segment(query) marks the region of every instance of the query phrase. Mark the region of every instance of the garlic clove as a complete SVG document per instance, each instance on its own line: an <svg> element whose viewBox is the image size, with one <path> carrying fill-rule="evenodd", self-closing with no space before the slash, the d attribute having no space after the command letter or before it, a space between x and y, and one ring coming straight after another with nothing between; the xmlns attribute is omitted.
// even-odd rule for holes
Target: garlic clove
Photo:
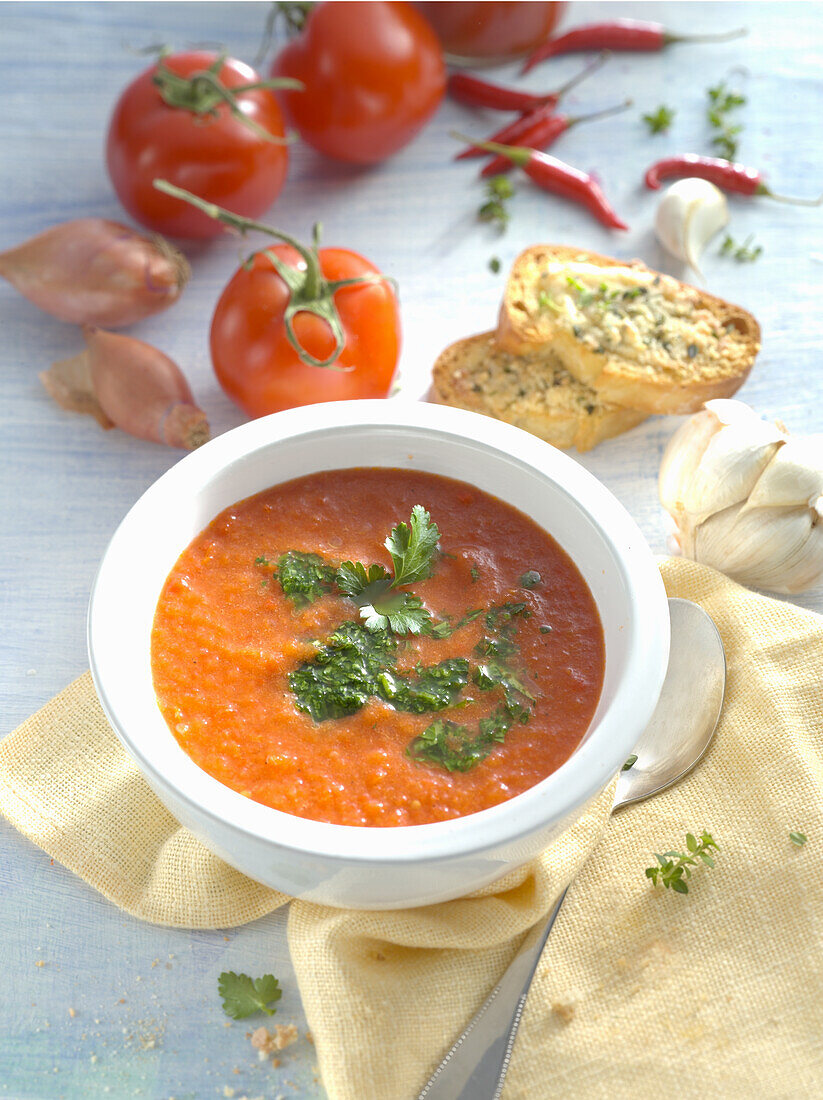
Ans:
<svg viewBox="0 0 823 1100"><path fill-rule="evenodd" d="M726 423L721 425L715 411L706 408L706 414L715 419L715 429L696 465L691 470L685 463L683 469L689 474L677 491L683 512L687 513L694 523L699 523L712 514L746 500L766 468L782 445L785 437L775 426L754 415L734 414L727 408L721 410L727 418Z"/></svg>
<svg viewBox="0 0 823 1100"><path fill-rule="evenodd" d="M690 417L678 428L670 440L662 458L658 482L660 500L664 508L676 519L685 511L683 499L708 445L721 426L716 416L704 409Z"/></svg>
<svg viewBox="0 0 823 1100"><path fill-rule="evenodd" d="M729 221L728 207L725 195L714 185L708 181L696 178L686 178L676 182L666 189L659 202L655 219L655 231L659 241L672 255L688 264L702 277L699 267L699 259L706 245Z"/></svg>
<svg viewBox="0 0 823 1100"><path fill-rule="evenodd" d="M777 592L788 593L801 591L815 583L823 569L823 531L808 508L748 508L738 505L712 515L695 529L693 537L693 552L689 556L726 574L740 583Z"/></svg>
<svg viewBox="0 0 823 1100"><path fill-rule="evenodd" d="M779 450L763 473L750 493L748 503L750 507L811 505L823 492L823 435L814 435L806 437L790 438Z"/></svg>

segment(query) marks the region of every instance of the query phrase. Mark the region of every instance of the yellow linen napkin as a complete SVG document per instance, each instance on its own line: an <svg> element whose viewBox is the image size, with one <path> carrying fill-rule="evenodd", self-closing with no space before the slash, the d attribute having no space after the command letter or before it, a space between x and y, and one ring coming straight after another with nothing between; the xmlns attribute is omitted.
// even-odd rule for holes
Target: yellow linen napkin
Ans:
<svg viewBox="0 0 823 1100"><path fill-rule="evenodd" d="M644 1097L670 1091L684 1098L819 1097L823 1086L823 621L812 613L746 591L711 570L676 559L661 567L669 594L694 599L709 611L723 635L729 668L726 704L715 742L698 770L679 786L615 817L596 848L611 801L607 791L579 824L538 860L473 896L425 909L360 914L293 902L289 920L289 944L330 1100L403 1100L412 1098L502 972L527 930L544 916L565 881L577 875L532 987L503 1100ZM128 911L147 920L192 927L223 927L256 918L288 900L240 875L211 855L160 806L108 728L85 675L0 744L0 810L24 833ZM721 848L715 869L698 869L685 896L653 888L642 873L656 851L683 847L685 832L709 829ZM807 834L807 845L797 849L788 838L792 829Z"/></svg>

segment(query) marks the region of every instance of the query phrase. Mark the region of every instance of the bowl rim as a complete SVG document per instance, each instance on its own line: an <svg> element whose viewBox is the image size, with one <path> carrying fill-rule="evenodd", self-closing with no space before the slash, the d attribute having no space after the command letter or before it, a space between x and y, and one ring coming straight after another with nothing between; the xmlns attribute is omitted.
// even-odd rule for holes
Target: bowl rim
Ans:
<svg viewBox="0 0 823 1100"><path fill-rule="evenodd" d="M655 708L668 664L669 620L665 589L654 557L635 521L610 491L589 471L555 447L518 428L466 410L420 402L361 400L317 404L278 412L236 427L182 458L145 491L118 525L101 559L91 589L87 620L87 641L91 673L101 706L119 739L156 791L159 786L200 817L254 840L300 855L339 861L340 865L356 863L390 864L448 861L511 845L537 831L561 823L593 799L619 771ZM588 737L558 769L531 788L498 805L443 822L402 826L357 826L333 824L293 815L250 800L206 773L180 748L157 707L157 716L176 752L174 775L157 762L153 744L128 724L115 678L108 675L114 659L101 621L100 595L134 524L158 503L178 492L203 490L232 463L298 436L361 429L415 429L477 446L525 466L549 480L583 512L607 544L621 570L634 623L624 671L611 702Z"/></svg>

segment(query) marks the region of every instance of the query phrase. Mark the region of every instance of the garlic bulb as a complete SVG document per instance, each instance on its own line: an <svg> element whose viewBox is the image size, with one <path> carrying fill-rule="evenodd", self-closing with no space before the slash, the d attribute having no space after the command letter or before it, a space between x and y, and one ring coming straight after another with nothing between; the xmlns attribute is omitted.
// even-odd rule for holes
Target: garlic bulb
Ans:
<svg viewBox="0 0 823 1100"><path fill-rule="evenodd" d="M665 190L658 205L655 222L655 232L661 244L677 258L684 261L702 277L698 264L699 258L708 241L728 223L729 217L726 197L716 186L706 180L695 178L685 178L676 182Z"/></svg>
<svg viewBox="0 0 823 1100"><path fill-rule="evenodd" d="M761 419L751 408L739 401L722 399L710 401L675 432L664 454L659 475L659 499L676 524L678 545L683 555L719 570L742 583L780 593L796 593L811 587L823 579L823 435L791 438L784 430Z"/></svg>

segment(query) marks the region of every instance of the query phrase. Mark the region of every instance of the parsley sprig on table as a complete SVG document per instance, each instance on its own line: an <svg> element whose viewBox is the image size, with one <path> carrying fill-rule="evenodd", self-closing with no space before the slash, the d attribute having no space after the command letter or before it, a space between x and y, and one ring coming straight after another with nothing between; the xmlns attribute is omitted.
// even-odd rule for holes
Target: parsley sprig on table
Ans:
<svg viewBox="0 0 823 1100"><path fill-rule="evenodd" d="M661 854L655 853L657 865L646 868L645 875L656 885L660 882L666 889L670 888L678 893L687 894L689 890L686 879L691 877L691 868L698 865L698 860L708 867L714 867L714 860L710 853L711 850L719 851L719 847L708 832L704 831L699 840L691 833L686 834L687 853L672 851Z"/></svg>
<svg viewBox="0 0 823 1100"><path fill-rule="evenodd" d="M652 134L667 132L675 116L676 111L664 105L660 105L656 112L642 115L642 119L646 124Z"/></svg>
<svg viewBox="0 0 823 1100"><path fill-rule="evenodd" d="M249 975L232 972L224 972L219 975L218 991L223 1000L223 1009L232 1019L240 1020L260 1011L271 1016L277 1011L272 1007L282 996L278 980L269 973L253 980Z"/></svg>

